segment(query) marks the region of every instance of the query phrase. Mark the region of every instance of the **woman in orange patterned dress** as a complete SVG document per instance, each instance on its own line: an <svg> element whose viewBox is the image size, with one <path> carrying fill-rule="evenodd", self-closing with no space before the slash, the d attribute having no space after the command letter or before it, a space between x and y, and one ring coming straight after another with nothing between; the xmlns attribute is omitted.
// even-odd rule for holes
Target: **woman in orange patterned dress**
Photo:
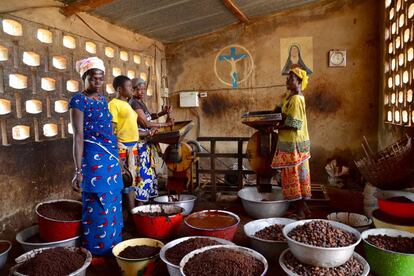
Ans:
<svg viewBox="0 0 414 276"><path fill-rule="evenodd" d="M290 70L286 83L288 91L283 99L281 108L284 122L278 133L278 142L272 165L273 169L281 169L281 180L283 194L286 199L292 200L297 199L297 213L299 217L310 216L310 211L304 200L311 198L311 186L309 164L308 160L310 157L310 143L307 125L305 101L302 91L306 88L308 81L307 72L297 67Z"/></svg>

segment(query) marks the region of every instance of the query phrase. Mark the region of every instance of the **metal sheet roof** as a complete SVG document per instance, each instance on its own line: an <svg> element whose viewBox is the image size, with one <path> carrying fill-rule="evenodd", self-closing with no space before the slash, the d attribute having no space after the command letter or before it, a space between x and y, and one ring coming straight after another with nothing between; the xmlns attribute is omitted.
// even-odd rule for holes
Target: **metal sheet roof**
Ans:
<svg viewBox="0 0 414 276"><path fill-rule="evenodd" d="M93 14L115 24L123 26L131 30L164 42L173 42L212 32L229 25L239 22L237 18L227 9L221 0L116 0L111 3L104 5L90 12ZM273 13L292 8L320 0L233 0L236 5L250 18L260 16L269 15ZM72 0L62 0L67 3L74 1Z"/></svg>

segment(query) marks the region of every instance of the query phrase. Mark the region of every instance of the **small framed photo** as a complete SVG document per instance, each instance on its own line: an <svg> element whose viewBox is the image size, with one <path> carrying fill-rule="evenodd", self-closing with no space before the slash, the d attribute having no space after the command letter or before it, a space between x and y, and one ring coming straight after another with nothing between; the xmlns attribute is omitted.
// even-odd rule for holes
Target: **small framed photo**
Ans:
<svg viewBox="0 0 414 276"><path fill-rule="evenodd" d="M333 50L329 51L329 67L346 67L346 51L340 50Z"/></svg>

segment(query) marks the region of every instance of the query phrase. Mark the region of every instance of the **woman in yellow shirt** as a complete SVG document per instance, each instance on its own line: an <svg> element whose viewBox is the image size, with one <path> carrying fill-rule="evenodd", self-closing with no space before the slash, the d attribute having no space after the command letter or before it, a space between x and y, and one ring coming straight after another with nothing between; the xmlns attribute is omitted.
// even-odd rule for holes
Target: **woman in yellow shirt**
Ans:
<svg viewBox="0 0 414 276"><path fill-rule="evenodd" d="M117 137L118 141L119 156L122 170L125 188L132 186L133 188L124 190L124 192L129 194L129 207L131 208L135 207L135 187L140 183L139 166L138 146L137 145L139 138L137 123L137 114L131 107L127 101L132 97L132 84L130 79L125 76L121 75L114 78L113 82L113 86L118 95L108 103L109 110L112 116L112 121L114 132ZM132 178L127 180L125 170L128 170Z"/></svg>
<svg viewBox="0 0 414 276"><path fill-rule="evenodd" d="M288 91L283 99L281 108L283 116L284 122L280 129L279 127L278 142L274 158L271 166L276 169L281 169L281 180L283 194L286 199L300 199L297 203L297 212L299 217L309 216L310 212L304 200L311 198L311 186L309 164L308 160L310 157L310 143L307 124L305 100L302 91L307 87L308 79L306 71L297 67L290 70L286 83Z"/></svg>

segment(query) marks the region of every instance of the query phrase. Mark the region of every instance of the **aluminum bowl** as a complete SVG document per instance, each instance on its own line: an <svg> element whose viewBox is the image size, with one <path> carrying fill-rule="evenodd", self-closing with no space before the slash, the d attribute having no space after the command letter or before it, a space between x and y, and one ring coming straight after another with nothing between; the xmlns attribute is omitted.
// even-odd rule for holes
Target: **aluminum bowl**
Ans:
<svg viewBox="0 0 414 276"><path fill-rule="evenodd" d="M230 249L236 250L252 256L262 262L264 266L264 269L263 273L259 276L265 276L268 269L268 263L264 256L257 252L249 248L239 246L235 245L216 245L214 246L210 246L195 250L189 253L181 260L180 265L180 269L181 275L185 275L184 271L184 267L189 260L194 256L205 251L217 248Z"/></svg>
<svg viewBox="0 0 414 276"><path fill-rule="evenodd" d="M344 264L352 255L356 247L361 240L360 233L352 227L338 222L318 219L312 219L308 220L302 220L286 225L283 230L283 234L287 240L290 249L293 255L302 263L314 266L325 267L335 267ZM288 233L296 227L312 221L326 221L334 227L351 233L357 237L357 241L351 245L344 247L327 248L305 244L294 240L288 237Z"/></svg>
<svg viewBox="0 0 414 276"><path fill-rule="evenodd" d="M284 218L269 218L265 219L261 219L252 221L244 225L244 232L248 237L250 241L251 248L255 250L264 255L269 262L277 259L284 250L288 248L288 245L286 241L274 241L262 239L254 236L256 232L257 232L269 226L277 224L286 225L290 223L295 222L295 220Z"/></svg>
<svg viewBox="0 0 414 276"><path fill-rule="evenodd" d="M80 245L80 236L78 236L64 240L52 242L36 243L29 242L25 241L27 240L31 237L37 234L39 234L39 227L38 225L34 225L21 231L16 235L16 240L22 247L25 253L34 249L44 248L61 247L75 247Z"/></svg>
<svg viewBox="0 0 414 276"><path fill-rule="evenodd" d="M17 271L20 266L25 262L31 259L39 253L43 252L41 251L47 250L47 248L41 248L39 249L35 249L24 254L15 259L16 265L12 267L10 271L10 275L23 276L27 276L23 274L22 274ZM82 267L68 275L69 276L84 276L86 275L86 271L92 260L92 254L87 250L83 248L79 248L86 254L86 258L84 263ZM73 251L77 249L78 248L72 247L66 247L66 249Z"/></svg>
<svg viewBox="0 0 414 276"><path fill-rule="evenodd" d="M353 257L362 263L364 267L364 269L361 275L359 276L366 276L368 275L370 271L370 267L368 263L362 256L355 252L353 253ZM280 255L279 262L279 263L281 267L285 272L288 276L299 276L299 275L288 269L283 260L284 260L284 256L289 252L289 249L287 249Z"/></svg>
<svg viewBox="0 0 414 276"><path fill-rule="evenodd" d="M414 254L400 253L380 248L368 242L367 239L369 235L385 235L395 237L400 236L414 238L414 234L408 232L392 229L383 229L371 229L363 232L361 235L364 245L364 249L366 258L370 265L373 272L380 276L385 275L399 276L414 275Z"/></svg>
<svg viewBox="0 0 414 276"><path fill-rule="evenodd" d="M329 214L327 217L328 220L339 222L347 225L352 227L356 229L360 232L362 233L364 231L369 229L372 224L372 219L364 215L355 213L345 212L336 212Z"/></svg>
<svg viewBox="0 0 414 276"><path fill-rule="evenodd" d="M174 205L184 208L184 212L183 215L190 215L194 207L197 197L193 195L180 195L180 200L178 201L170 201L169 199L172 197L177 200L177 196L170 196L166 195L162 196L159 196L153 199L157 203L163 204Z"/></svg>
<svg viewBox="0 0 414 276"><path fill-rule="evenodd" d="M259 193L256 187L246 187L242 189L238 192L238 196L241 199L244 209L250 217L258 219L264 218L281 217L285 214L288 209L290 202L296 200L285 200L282 193L282 188L273 186L271 193Z"/></svg>
<svg viewBox="0 0 414 276"><path fill-rule="evenodd" d="M0 242L6 243L10 245L9 246L7 250L3 252L0 253L0 271L2 270L6 263L8 258L8 256L12 246L11 242L7 240L0 240Z"/></svg>
<svg viewBox="0 0 414 276"><path fill-rule="evenodd" d="M174 240L168 243L161 249L160 253L160 257L162 260L167 266L168 271L170 276L181 276L180 267L179 265L176 265L168 261L165 255L167 250L168 250L178 244L189 239L195 238L199 238L206 239L214 240L224 245L235 245L232 242L227 240L213 237L199 236L193 236L191 237L185 237Z"/></svg>

